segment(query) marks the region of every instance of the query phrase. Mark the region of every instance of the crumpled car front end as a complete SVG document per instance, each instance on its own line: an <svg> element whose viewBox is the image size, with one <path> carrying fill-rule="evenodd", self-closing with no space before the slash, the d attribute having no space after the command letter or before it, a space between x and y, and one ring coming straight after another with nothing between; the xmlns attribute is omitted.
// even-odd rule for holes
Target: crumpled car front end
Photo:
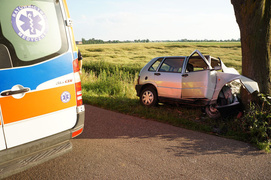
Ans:
<svg viewBox="0 0 271 180"><path fill-rule="evenodd" d="M217 72L217 83L215 91L213 97L216 101L214 102L216 102L213 106L219 111L221 115L225 114L230 115L228 114L234 113L240 111L242 105L241 104L239 99L240 91L242 87L248 91L251 95L255 92L260 92L259 87L257 82L244 76L240 75L236 69L226 67L224 63L221 61L222 72Z"/></svg>

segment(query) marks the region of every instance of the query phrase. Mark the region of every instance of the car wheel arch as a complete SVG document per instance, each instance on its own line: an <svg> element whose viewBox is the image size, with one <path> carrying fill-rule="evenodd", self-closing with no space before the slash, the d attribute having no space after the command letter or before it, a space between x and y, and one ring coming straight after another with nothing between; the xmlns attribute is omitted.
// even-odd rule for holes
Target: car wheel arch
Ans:
<svg viewBox="0 0 271 180"><path fill-rule="evenodd" d="M228 79L228 81L224 81L223 83L218 83L220 84L217 83L215 91L213 95L213 98L211 99L218 99L219 95L219 94L223 88L223 87L232 82L238 80L240 81L240 78L236 77L237 78Z"/></svg>
<svg viewBox="0 0 271 180"><path fill-rule="evenodd" d="M155 85L151 84L146 84L142 86L140 92L141 94L143 90L147 88L153 88L156 92L158 96L158 94L157 89Z"/></svg>

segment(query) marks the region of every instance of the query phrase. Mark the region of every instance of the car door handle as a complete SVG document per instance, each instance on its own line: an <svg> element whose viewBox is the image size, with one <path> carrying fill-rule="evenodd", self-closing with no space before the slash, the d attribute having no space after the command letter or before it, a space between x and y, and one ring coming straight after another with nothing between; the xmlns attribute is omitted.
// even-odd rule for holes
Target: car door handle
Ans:
<svg viewBox="0 0 271 180"><path fill-rule="evenodd" d="M154 73L154 75L158 76L162 75L159 73Z"/></svg>
<svg viewBox="0 0 271 180"><path fill-rule="evenodd" d="M183 74L182 77L188 77L188 74Z"/></svg>
<svg viewBox="0 0 271 180"><path fill-rule="evenodd" d="M16 90L8 90L1 93L1 96L7 96L23 93L27 92L31 89L29 88L22 88L24 89Z"/></svg>

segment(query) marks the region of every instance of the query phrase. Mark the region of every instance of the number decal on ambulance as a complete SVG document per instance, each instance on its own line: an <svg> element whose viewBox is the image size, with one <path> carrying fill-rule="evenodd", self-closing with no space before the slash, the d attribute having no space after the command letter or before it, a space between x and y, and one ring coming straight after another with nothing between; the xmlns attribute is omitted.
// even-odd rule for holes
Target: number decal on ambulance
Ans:
<svg viewBox="0 0 271 180"><path fill-rule="evenodd" d="M19 36L23 39L30 42L36 42L42 40L46 35L48 31L48 25L47 18L45 14L41 9L34 5L30 5L28 6L19 6L15 8L12 14L12 24L13 28L17 34Z"/></svg>

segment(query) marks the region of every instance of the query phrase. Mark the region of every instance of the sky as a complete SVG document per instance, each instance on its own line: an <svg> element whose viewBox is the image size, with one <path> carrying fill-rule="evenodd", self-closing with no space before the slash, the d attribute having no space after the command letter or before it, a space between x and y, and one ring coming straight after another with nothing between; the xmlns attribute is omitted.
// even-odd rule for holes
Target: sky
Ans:
<svg viewBox="0 0 271 180"><path fill-rule="evenodd" d="M78 42L83 38L87 40L92 38L99 39L106 41L111 40L118 40L123 41L127 40L148 39L152 41L159 40L178 40L182 39L201 40L207 39L210 40L215 40L240 39L240 31L235 19L234 10L230 0L67 0L68 5L74 29L75 38Z"/></svg>

